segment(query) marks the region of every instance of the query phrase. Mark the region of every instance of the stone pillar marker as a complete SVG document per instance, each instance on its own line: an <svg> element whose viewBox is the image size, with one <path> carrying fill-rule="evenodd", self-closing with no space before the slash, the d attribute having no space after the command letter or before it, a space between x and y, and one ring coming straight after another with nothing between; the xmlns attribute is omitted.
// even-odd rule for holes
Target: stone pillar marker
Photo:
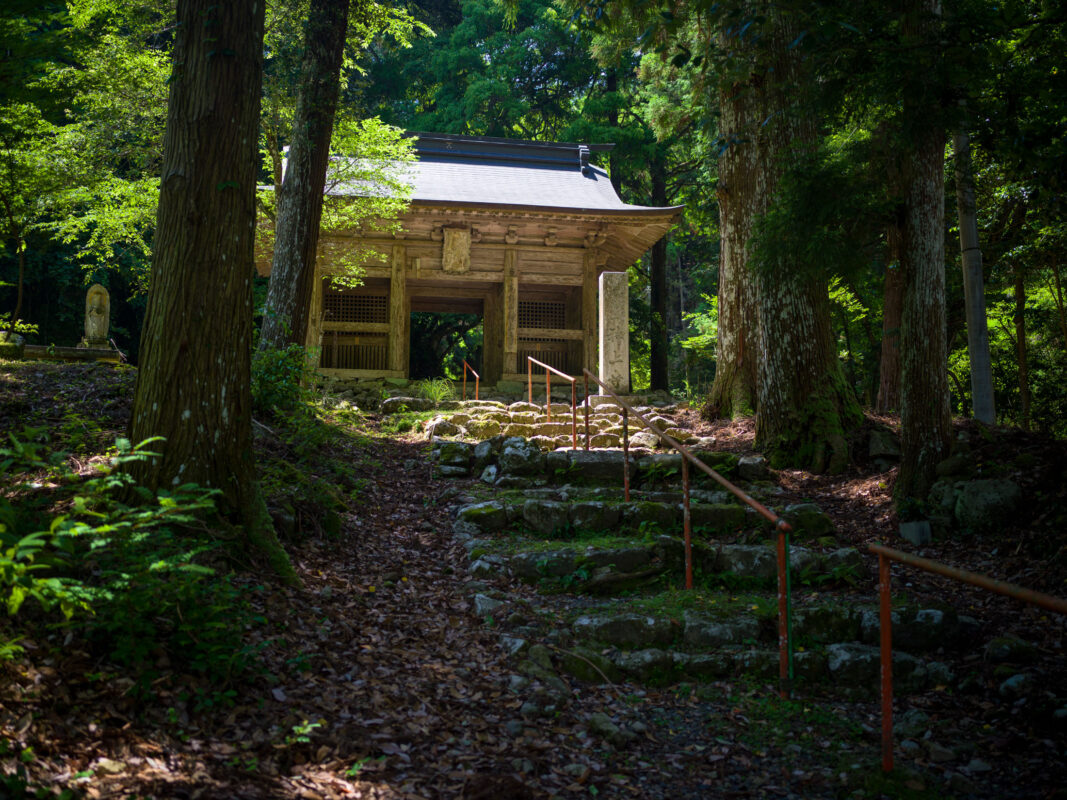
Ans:
<svg viewBox="0 0 1067 800"><path fill-rule="evenodd" d="M624 395L630 393L628 301L628 275L624 272L604 272L599 277L599 378L616 392Z"/></svg>
<svg viewBox="0 0 1067 800"><path fill-rule="evenodd" d="M84 338L78 346L82 348L99 349L109 348L108 334L110 317L109 294L106 288L99 284L95 284L87 291L85 307Z"/></svg>

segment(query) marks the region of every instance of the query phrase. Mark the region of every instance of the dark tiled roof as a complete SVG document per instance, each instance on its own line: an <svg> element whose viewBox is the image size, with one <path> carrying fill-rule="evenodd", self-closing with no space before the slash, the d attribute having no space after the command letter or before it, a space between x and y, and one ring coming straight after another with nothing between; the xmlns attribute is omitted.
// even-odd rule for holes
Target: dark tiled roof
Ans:
<svg viewBox="0 0 1067 800"><path fill-rule="evenodd" d="M417 138L416 146L417 160L410 167L413 186L412 202L552 209L620 214L661 214L675 210L624 204L617 195L605 171L589 163L590 152L610 150L613 145L585 145L570 143L546 143L504 139L436 134L414 134Z"/></svg>

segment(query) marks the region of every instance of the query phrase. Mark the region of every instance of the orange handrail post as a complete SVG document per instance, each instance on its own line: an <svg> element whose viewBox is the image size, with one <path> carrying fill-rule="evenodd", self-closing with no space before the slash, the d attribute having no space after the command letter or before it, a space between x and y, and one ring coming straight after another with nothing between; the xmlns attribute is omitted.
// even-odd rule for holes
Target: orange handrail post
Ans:
<svg viewBox="0 0 1067 800"><path fill-rule="evenodd" d="M527 359L528 367L528 402L532 405L532 369L535 364L541 368L545 369L546 383L546 422L551 422L551 374L555 374L571 383L572 438L572 448L577 449L576 377L568 375L528 355ZM588 450L588 408L586 414L586 431L587 435L586 448Z"/></svg>
<svg viewBox="0 0 1067 800"><path fill-rule="evenodd" d="M965 583L1067 616L1067 600L1039 592L980 574L967 571L878 544L870 544L868 550L879 557L880 645L882 710L882 769L889 773L893 768L892 721L892 635L890 562L894 561Z"/></svg>
<svg viewBox="0 0 1067 800"><path fill-rule="evenodd" d="M464 402L466 398L467 372L469 370L474 375L476 387L475 392L475 401L479 400L479 390L480 376L466 360L463 360L463 383L462 398Z"/></svg>
<svg viewBox="0 0 1067 800"><path fill-rule="evenodd" d="M624 489L629 500L628 419L631 414L644 424L645 429L654 434L663 442L681 454L684 464L690 464L706 474L751 508L774 524L778 535L779 656L780 660L779 693L783 699L790 697L793 677L792 649L790 620L791 612L788 561L788 534L792 532L791 526L771 510L761 504L708 466L674 438L654 427L606 384L586 368L583 373L587 383L590 379L601 388L604 394L611 396L623 410L624 476ZM686 563L691 564L691 545L687 538L686 545Z"/></svg>

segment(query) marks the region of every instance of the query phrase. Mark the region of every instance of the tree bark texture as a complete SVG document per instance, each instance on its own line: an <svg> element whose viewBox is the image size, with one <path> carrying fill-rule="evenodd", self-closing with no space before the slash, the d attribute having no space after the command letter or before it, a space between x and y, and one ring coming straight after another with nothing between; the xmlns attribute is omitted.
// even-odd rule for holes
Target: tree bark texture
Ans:
<svg viewBox="0 0 1067 800"><path fill-rule="evenodd" d="M243 526L245 542L263 551L277 571L292 578L292 567L278 544L255 478L251 428L250 361L252 322L253 239L255 219L264 5L256 0L235 0L221 5L210 0L179 0L159 203L147 309L140 346L141 359L131 422L131 437L135 443L156 435L165 437L160 456L134 466L133 473L146 487L159 490L191 482L222 491L216 506L222 515Z"/></svg>
<svg viewBox="0 0 1067 800"><path fill-rule="evenodd" d="M879 386L876 407L877 413L886 414L898 411L900 407L900 330L903 286L899 260L899 247L885 271L883 291L882 335L879 373ZM900 234L899 230L890 232L890 239L896 238L893 233ZM895 251L891 245L890 250L891 254Z"/></svg>
<svg viewBox="0 0 1067 800"><path fill-rule="evenodd" d="M955 174L967 332L973 414L975 419L987 425L995 424L995 409L988 332L984 292L982 252L979 245L974 182L968 132L960 129L954 136Z"/></svg>
<svg viewBox="0 0 1067 800"><path fill-rule="evenodd" d="M1025 315L1026 298L1025 279L1025 273L1023 268L1018 262L1014 269L1014 318L1018 371L1018 380L1020 395L1020 418L1019 423L1023 430L1029 431L1031 426L1030 414L1031 408L1028 361L1028 348Z"/></svg>
<svg viewBox="0 0 1067 800"><path fill-rule="evenodd" d="M667 237L665 236L653 245L650 255L650 382L652 390L669 391L667 315ZM662 152L658 152L657 158L652 166L652 205L660 207L667 206L666 171Z"/></svg>
<svg viewBox="0 0 1067 800"><path fill-rule="evenodd" d="M944 249L944 171L945 131L939 123L940 100L930 78L936 64L939 6L936 0L911 0L907 3L902 29L906 41L922 45L927 58L916 58L904 82L903 117L904 131L911 148L905 167L905 219L901 258L903 289L901 319L901 402L902 458L895 490L897 498L925 498L936 477L936 465L948 455L951 429L947 367Z"/></svg>
<svg viewBox="0 0 1067 800"><path fill-rule="evenodd" d="M731 418L754 413L756 405L756 366L759 355L756 349L757 305L752 286L746 271L746 251L755 217L765 209L759 187L760 167L758 149L750 139L759 122L759 100L754 82L722 89L719 96L720 123L725 145L719 160L719 177L717 195L720 217L721 249L718 282L718 321L716 343L716 372L707 400L700 413L706 419Z"/></svg>
<svg viewBox="0 0 1067 800"><path fill-rule="evenodd" d="M279 194L271 275L258 349L282 348L290 343L305 344L308 326L308 312L315 273L316 256L330 146L339 90L339 76L347 27L349 0L312 0L305 39L305 46L286 170Z"/></svg>
<svg viewBox="0 0 1067 800"><path fill-rule="evenodd" d="M737 130L742 135L732 161L724 159L721 182L723 252L720 289L725 275L737 282L733 297L720 295L719 346L755 373L756 448L764 450L773 466L799 466L816 471L842 471L850 460L846 435L860 420L859 408L838 364L825 279L791 262L749 269L747 246L756 216L767 211L785 171L816 142L816 120L796 97L796 85L806 79L798 51L788 46L797 36L784 18L775 20L762 43L771 68L751 78L744 98L736 95L725 102L724 132ZM723 303L746 295L753 307L751 312L740 302L724 325ZM740 370L723 378L734 382L732 400L738 396L737 381L749 377ZM741 331L730 328L740 321Z"/></svg>

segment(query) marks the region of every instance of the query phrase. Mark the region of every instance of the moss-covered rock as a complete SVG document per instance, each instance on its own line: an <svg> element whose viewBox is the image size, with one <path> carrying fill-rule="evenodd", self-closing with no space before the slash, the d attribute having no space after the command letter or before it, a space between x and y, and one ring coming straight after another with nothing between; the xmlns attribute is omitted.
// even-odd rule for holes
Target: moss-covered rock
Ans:
<svg viewBox="0 0 1067 800"><path fill-rule="evenodd" d="M569 519L571 523L577 531L604 531L614 529L618 524L621 517L621 512L618 505L595 501L573 503L570 507Z"/></svg>
<svg viewBox="0 0 1067 800"><path fill-rule="evenodd" d="M622 677L621 671L606 657L597 651L588 647L580 646L560 653L560 671L586 683L600 684L619 681Z"/></svg>
<svg viewBox="0 0 1067 800"><path fill-rule="evenodd" d="M787 506L782 513L785 518L792 526L794 533L798 538L811 539L817 539L824 536L832 535L835 531L835 526L832 520L820 507L813 503L801 503Z"/></svg>
<svg viewBox="0 0 1067 800"><path fill-rule="evenodd" d="M723 531L733 531L746 526L746 516L745 509L735 504L691 504L691 522L694 527L702 527L716 532Z"/></svg>
<svg viewBox="0 0 1067 800"><path fill-rule="evenodd" d="M676 506L663 503L647 502L634 502L623 507L623 514L625 525L637 529L653 526L657 527L662 531L670 530L680 519L680 509Z"/></svg>
<svg viewBox="0 0 1067 800"><path fill-rule="evenodd" d="M475 525L482 531L495 531L503 529L507 525L508 519L505 504L499 501L489 501L463 507L457 514L458 519Z"/></svg>

